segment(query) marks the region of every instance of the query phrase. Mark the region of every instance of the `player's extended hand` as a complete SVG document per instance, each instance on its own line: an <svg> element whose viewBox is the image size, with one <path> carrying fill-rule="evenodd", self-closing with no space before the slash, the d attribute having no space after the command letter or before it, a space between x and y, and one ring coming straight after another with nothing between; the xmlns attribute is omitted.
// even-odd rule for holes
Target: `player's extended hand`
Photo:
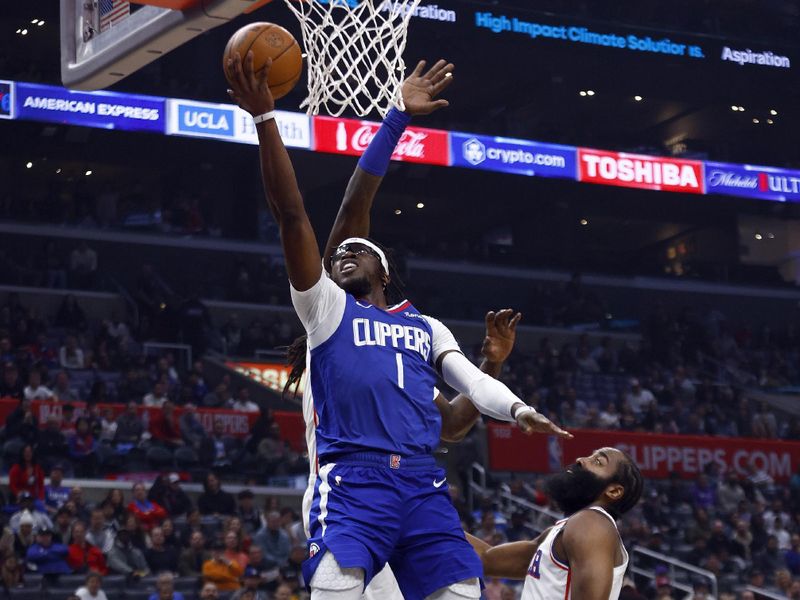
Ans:
<svg viewBox="0 0 800 600"><path fill-rule="evenodd" d="M491 363L502 363L508 358L514 346L516 333L516 327L523 315L511 309L504 309L497 312L491 311L485 315L485 336L480 353Z"/></svg>
<svg viewBox="0 0 800 600"><path fill-rule="evenodd" d="M423 73L426 64L424 60L419 62L414 70L403 82L401 91L406 113L413 115L427 115L440 108L449 106L449 101L435 98L453 82L454 65L440 58L428 71Z"/></svg>
<svg viewBox="0 0 800 600"><path fill-rule="evenodd" d="M272 59L268 58L260 73L256 75L253 68L253 52L249 51L243 61L238 52L227 61L228 79L233 89L228 89L228 95L243 109L247 111L254 117L273 110L275 103L267 82L267 78L272 64Z"/></svg>
<svg viewBox="0 0 800 600"><path fill-rule="evenodd" d="M540 433L557 435L566 439L572 439L574 436L556 425L543 415L537 412L530 410L519 410L516 421L521 430L528 435L535 433Z"/></svg>

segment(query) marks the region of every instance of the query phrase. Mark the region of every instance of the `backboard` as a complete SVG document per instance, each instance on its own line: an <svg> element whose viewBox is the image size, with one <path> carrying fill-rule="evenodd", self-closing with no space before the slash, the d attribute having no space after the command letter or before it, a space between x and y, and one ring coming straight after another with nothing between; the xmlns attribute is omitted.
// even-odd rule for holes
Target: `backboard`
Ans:
<svg viewBox="0 0 800 600"><path fill-rule="evenodd" d="M141 0L136 4L123 0L60 0L61 68L62 81L65 87L83 90L93 90L108 87L173 49L208 30L226 23L242 13L250 12L272 0Z"/></svg>

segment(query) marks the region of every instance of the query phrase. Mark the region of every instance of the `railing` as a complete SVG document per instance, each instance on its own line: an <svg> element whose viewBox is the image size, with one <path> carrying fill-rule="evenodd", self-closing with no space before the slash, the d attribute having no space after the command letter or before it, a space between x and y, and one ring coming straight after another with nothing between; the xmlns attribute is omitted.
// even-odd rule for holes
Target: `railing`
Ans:
<svg viewBox="0 0 800 600"><path fill-rule="evenodd" d="M159 350L163 349L174 350L185 352L186 360L187 358L186 365L187 370L191 370L193 362L192 355L192 347L186 344L176 343L147 342L143 344L143 352L147 355L149 350L154 349Z"/></svg>
<svg viewBox="0 0 800 600"><path fill-rule="evenodd" d="M528 523L531 526L538 532L542 531L553 525L557 521L563 517L563 514L535 504L511 494L507 488L500 493L500 498L507 512L512 512L521 509L531 512L535 515Z"/></svg>
<svg viewBox="0 0 800 600"><path fill-rule="evenodd" d="M470 512L475 511L475 504L474 499L476 491L481 498L486 492L486 470L480 463L474 462L471 464L469 486L467 490L467 502Z"/></svg>
<svg viewBox="0 0 800 600"><path fill-rule="evenodd" d="M756 598L767 598L771 600L786 600L786 596L779 593L770 591L750 585L746 585L744 590L752 592Z"/></svg>
<svg viewBox="0 0 800 600"><path fill-rule="evenodd" d="M670 585L688 594L693 592L690 573L709 580L712 598L718 597L718 584L716 576L711 572L671 557L640 546L634 546L630 551L630 569L632 573L651 579L655 578L655 570L644 566L640 566L641 562L650 563L657 562L666 566L669 571ZM684 580L689 582L688 584L681 581L681 577L676 576L680 575L687 575ZM642 561L641 556L651 559Z"/></svg>

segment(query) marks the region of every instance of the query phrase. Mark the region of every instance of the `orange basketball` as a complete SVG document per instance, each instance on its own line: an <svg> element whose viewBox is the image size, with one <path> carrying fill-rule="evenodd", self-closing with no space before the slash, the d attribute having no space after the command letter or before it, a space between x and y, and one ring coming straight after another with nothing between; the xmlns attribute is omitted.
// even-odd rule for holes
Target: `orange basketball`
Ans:
<svg viewBox="0 0 800 600"><path fill-rule="evenodd" d="M253 51L253 66L257 76L269 57L273 60L268 77L268 84L274 98L281 98L291 91L298 81L302 73L302 59L300 46L290 32L278 25L266 22L256 22L243 27L233 34L225 48L223 58L223 69L229 82L230 78L226 62L238 52L244 61L248 51Z"/></svg>

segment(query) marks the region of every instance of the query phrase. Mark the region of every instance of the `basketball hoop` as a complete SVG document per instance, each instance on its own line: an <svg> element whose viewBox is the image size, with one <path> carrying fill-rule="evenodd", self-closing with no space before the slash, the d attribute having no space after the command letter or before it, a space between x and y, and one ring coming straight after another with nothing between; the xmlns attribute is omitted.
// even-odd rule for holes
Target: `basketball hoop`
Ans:
<svg viewBox="0 0 800 600"><path fill-rule="evenodd" d="M383 117L394 104L403 109L401 90L405 67L402 55L405 48L408 24L420 0L284 0L300 22L307 62L309 96L300 104L311 114L318 115L321 107L331 116L340 116L348 106L363 118L375 108Z"/></svg>

